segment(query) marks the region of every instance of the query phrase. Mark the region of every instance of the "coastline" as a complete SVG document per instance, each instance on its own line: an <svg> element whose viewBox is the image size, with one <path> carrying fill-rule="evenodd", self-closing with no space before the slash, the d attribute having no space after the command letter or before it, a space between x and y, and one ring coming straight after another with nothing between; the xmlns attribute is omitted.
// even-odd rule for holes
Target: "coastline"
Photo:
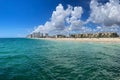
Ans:
<svg viewBox="0 0 120 80"><path fill-rule="evenodd" d="M86 42L120 42L120 38L33 38L31 39L36 39L47 40L51 40L64 41L73 41Z"/></svg>

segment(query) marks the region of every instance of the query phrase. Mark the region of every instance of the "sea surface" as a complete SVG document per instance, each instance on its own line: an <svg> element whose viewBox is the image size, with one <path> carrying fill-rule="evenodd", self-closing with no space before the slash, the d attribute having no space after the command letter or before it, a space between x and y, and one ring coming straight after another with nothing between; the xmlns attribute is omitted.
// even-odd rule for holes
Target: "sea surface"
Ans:
<svg viewBox="0 0 120 80"><path fill-rule="evenodd" d="M93 42L95 43L89 42L77 42L65 41L39 40L35 39L15 38L1 38L0 41L0 80L120 80L120 43L99 43Z"/></svg>

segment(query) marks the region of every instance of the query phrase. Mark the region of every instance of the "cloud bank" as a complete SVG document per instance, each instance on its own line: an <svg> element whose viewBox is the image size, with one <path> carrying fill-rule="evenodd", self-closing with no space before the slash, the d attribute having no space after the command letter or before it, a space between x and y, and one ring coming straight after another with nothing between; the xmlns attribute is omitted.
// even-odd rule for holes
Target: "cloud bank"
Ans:
<svg viewBox="0 0 120 80"><path fill-rule="evenodd" d="M102 4L97 2L96 0L92 0L90 3L91 13L89 18L88 21L91 21L98 24L103 24L101 25L107 26L120 25L120 15L119 17L120 13L120 1L118 0L109 0L109 2L106 2L108 3L102 5Z"/></svg>
<svg viewBox="0 0 120 80"><path fill-rule="evenodd" d="M100 3L99 4L97 0L91 0L90 5L90 13L91 11L90 15L86 21L82 21L81 17L84 12L83 13L83 8L81 6L73 7L69 5L68 5L67 9L64 9L63 5L61 4L60 4L57 6L55 11L53 11L52 15L49 22L48 20L44 25L40 25L36 28L35 29L33 32L33 33L36 32L46 33L55 34L61 34L78 32L79 33L100 32L106 32L104 31L113 32L118 32L120 29L120 15L119 17L120 11L120 1L118 0L108 0L110 1L104 4ZM90 24L88 23L91 22L95 24L96 25L100 25L98 26L94 29L93 29L90 27L89 26L85 27L86 24Z"/></svg>
<svg viewBox="0 0 120 80"><path fill-rule="evenodd" d="M61 5L63 4L59 4L56 8L55 12L54 10L50 19L50 21L47 21L44 25L40 25L36 28L35 29L33 32L38 32L47 33L58 34L67 33L69 31L79 30L82 26L82 21L80 20L82 13L83 15L83 11L82 7L78 6L80 7L73 7L69 5L68 5L67 9L63 9L65 8Z"/></svg>

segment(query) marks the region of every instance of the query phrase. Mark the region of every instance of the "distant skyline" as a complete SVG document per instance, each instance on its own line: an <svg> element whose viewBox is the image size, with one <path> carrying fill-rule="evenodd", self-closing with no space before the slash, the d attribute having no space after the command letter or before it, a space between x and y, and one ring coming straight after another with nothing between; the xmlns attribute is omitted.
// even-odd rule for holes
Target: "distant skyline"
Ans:
<svg viewBox="0 0 120 80"><path fill-rule="evenodd" d="M50 26L52 23L56 23L53 27L55 31L55 29L59 31L58 29L62 30L62 31L67 29L65 28L60 28L58 24L60 24L61 21L54 22L54 20L51 20L53 14L53 10L57 12L56 7L60 7L61 4L64 9L63 11L68 9L67 5L68 6L69 5L73 7L77 7L78 15L82 15L80 17L76 16L76 17L77 20L73 20L78 22L77 23L81 25L82 26L77 26L75 27L71 26L71 29L80 29L77 27L86 28L87 28L86 31L90 29L95 30L93 29L100 28L101 30L101 26L104 27L109 26L109 28L116 29L118 30L120 23L120 18L118 14L119 12L120 14L120 7L119 0L110 0L110 3L109 0L53 0L55 1L47 0L0 0L0 37L24 37L28 34L32 32L35 29L33 28L37 29L39 26L46 27L46 22L49 22ZM65 16L64 17L61 11L60 13L61 13L63 17L61 18L65 19L68 17L66 16L77 15L71 13ZM73 21L68 21L71 25L75 25L73 23ZM58 19L58 16L54 16L55 19ZM66 27L66 23L61 26ZM50 32L54 30L46 30ZM72 16L71 19L69 16L69 20L72 20ZM85 23L88 21L88 22L86 25ZM83 27L83 26L87 26L88 27ZM73 9L72 9L73 11L75 10ZM82 11L83 12L78 12L81 11ZM79 18L81 20L78 20ZM102 11L105 10L107 11ZM38 30L40 31L39 28ZM59 12L57 13L59 14ZM64 23L63 21L62 23ZM82 25L81 23L82 21ZM48 25L47 27L49 27ZM80 9L81 7L81 10ZM112 9L114 10L111 10ZM112 14L109 14L110 13ZM113 27L115 28L112 28Z"/></svg>

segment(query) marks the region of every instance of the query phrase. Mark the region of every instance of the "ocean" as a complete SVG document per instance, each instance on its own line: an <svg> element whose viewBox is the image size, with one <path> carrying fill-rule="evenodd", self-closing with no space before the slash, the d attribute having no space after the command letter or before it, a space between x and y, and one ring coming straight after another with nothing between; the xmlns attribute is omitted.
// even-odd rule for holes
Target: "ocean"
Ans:
<svg viewBox="0 0 120 80"><path fill-rule="evenodd" d="M95 43L89 42L80 42L62 41L42 40L33 39L19 38L1 38L0 41L0 80L120 80L120 43L101 43L93 42Z"/></svg>

